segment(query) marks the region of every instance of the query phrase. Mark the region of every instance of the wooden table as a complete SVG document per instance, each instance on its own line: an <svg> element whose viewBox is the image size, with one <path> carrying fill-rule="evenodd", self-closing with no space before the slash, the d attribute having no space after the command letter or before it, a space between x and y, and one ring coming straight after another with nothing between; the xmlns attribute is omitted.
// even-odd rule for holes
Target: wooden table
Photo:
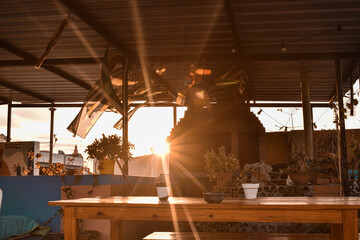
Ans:
<svg viewBox="0 0 360 240"><path fill-rule="evenodd" d="M169 202L159 202L158 197L112 197L100 198L86 198L71 200L50 201L48 204L52 206L64 206L64 224L65 240L75 240L77 235L78 227L78 219L111 219L111 239L115 240L121 239L122 233L122 220L179 221L242 222L281 222L310 223L329 223L331 228L330 236L331 240L358 240L358 224L357 211L360 207L360 198L356 197L290 197L268 198L258 198L254 200L247 200L243 199L235 200L225 200L221 203L217 204L208 204L201 198L185 198L179 197L169 198Z"/></svg>

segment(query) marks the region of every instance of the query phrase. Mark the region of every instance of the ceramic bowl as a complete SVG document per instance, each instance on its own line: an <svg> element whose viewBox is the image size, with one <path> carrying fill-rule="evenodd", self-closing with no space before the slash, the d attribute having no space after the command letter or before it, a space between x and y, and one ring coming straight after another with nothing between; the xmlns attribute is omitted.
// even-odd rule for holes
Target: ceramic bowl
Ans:
<svg viewBox="0 0 360 240"><path fill-rule="evenodd" d="M222 202L224 197L224 193L220 192L204 192L203 195L205 201L209 203L218 203Z"/></svg>

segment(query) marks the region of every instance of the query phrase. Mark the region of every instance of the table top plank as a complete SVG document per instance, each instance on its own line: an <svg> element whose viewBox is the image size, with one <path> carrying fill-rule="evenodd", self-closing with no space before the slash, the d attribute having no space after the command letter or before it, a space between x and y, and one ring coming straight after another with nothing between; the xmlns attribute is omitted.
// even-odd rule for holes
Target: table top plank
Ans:
<svg viewBox="0 0 360 240"><path fill-rule="evenodd" d="M112 197L102 197L84 198L67 200L49 201L47 205L54 206L65 206L110 207L148 207L167 208L171 205L177 207L181 207L185 206L191 208L191 207L202 208L239 209L297 209L301 210L310 209L360 209L360 197L272 197L252 199L225 199L223 202L215 204L208 204L201 198L179 197L170 197L168 201L161 201L156 197L151 197L147 196L141 197L130 196L126 197L114 196Z"/></svg>

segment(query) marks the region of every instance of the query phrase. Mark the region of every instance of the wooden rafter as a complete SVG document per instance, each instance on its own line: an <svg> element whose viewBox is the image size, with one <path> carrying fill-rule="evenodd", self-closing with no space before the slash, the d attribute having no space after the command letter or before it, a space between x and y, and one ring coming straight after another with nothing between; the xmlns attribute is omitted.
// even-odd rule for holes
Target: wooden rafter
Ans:
<svg viewBox="0 0 360 240"><path fill-rule="evenodd" d="M240 40L235 19L233 13L230 0L224 0L224 6L228 19L231 29L236 49L236 54L239 58L242 67L245 71L246 74L246 71L244 60L245 60L243 56L242 44ZM253 87L253 82L250 75L249 77L247 74L248 95L249 95L251 99L255 100L254 92Z"/></svg>
<svg viewBox="0 0 360 240"><path fill-rule="evenodd" d="M97 22L92 19L92 17L81 8L72 1L70 0L57 0L61 3L72 12L77 16L85 23L101 36L104 39L117 49L121 53L129 57L133 61L138 61L138 55L130 50L125 48L119 39L114 38L112 34L103 26ZM156 75L154 79L164 86L170 93L174 98L174 95L177 96L177 92L173 89L167 81L160 76ZM154 72L151 68L147 70Z"/></svg>
<svg viewBox="0 0 360 240"><path fill-rule="evenodd" d="M337 59L360 59L360 52L346 52L342 53L292 53L270 54L245 54L241 57L246 61L300 61L305 60L312 61L310 60L323 61L331 61ZM44 66L51 65L60 65L83 64L99 64L102 58L63 58L61 59L46 59L43 64ZM196 62L195 56L150 56L146 58L152 62L165 62L165 60L168 62ZM241 60L239 57L237 57L226 55L206 55L206 61L210 63L225 62L232 63ZM27 60L0 60L0 67L3 66L33 66L35 62Z"/></svg>
<svg viewBox="0 0 360 240"><path fill-rule="evenodd" d="M224 0L224 6L228 19L229 23L231 28L232 34L237 52L241 57L242 54L242 44L240 40L235 19L233 15L233 13L231 5L230 0Z"/></svg>
<svg viewBox="0 0 360 240"><path fill-rule="evenodd" d="M120 39L116 39L106 28L97 22L92 19L90 15L85 12L85 11L72 1L70 0L60 0L58 1L62 4L78 17L91 28L118 50L123 54L130 57L134 57L137 55L135 54L124 47L121 42Z"/></svg>
<svg viewBox="0 0 360 240"><path fill-rule="evenodd" d="M336 53L326 52L322 53L290 53L268 54L269 53L261 54L244 54L240 56L234 56L218 54L216 55L206 55L206 61L212 63L231 63L243 60L248 62L259 61L322 61L332 61L336 59L344 59L342 60L351 59L360 59L360 52L340 52ZM196 63L196 59L192 56L150 56L146 58L150 61L157 62L194 62Z"/></svg>
<svg viewBox="0 0 360 240"><path fill-rule="evenodd" d="M50 103L54 102L54 100L36 92L29 90L12 83L0 79L0 85L9 89L11 89L15 91L19 92L38 99L46 102L50 102Z"/></svg>
<svg viewBox="0 0 360 240"><path fill-rule="evenodd" d="M1 96L0 99L1 103L0 104L6 104L10 102L11 100L7 98Z"/></svg>
<svg viewBox="0 0 360 240"><path fill-rule="evenodd" d="M34 55L33 55L22 49L3 39L0 39L0 47L5 50L13 54L22 58L27 61L33 62L35 66L37 59ZM49 66L43 66L43 69L45 69L50 72L63 78L75 84L88 90L89 90L91 89L91 85L84 81L64 71L57 67L48 65Z"/></svg>
<svg viewBox="0 0 360 240"><path fill-rule="evenodd" d="M43 62L42 66L57 65L62 65L81 64L100 64L102 58L67 58L65 59L47 59ZM12 66L34 66L34 62L33 61L25 60L0 60L0 66L7 66L5 67Z"/></svg>
<svg viewBox="0 0 360 240"><path fill-rule="evenodd" d="M356 70L357 65L357 61L353 60L349 66L348 68L343 71L342 72L340 67L341 74L342 86L343 86L347 83L348 79L352 76L352 72L355 70ZM336 100L337 92L336 83L334 87L333 94L330 96L329 101L330 102L332 102L335 98ZM341 65L341 61L339 64Z"/></svg>

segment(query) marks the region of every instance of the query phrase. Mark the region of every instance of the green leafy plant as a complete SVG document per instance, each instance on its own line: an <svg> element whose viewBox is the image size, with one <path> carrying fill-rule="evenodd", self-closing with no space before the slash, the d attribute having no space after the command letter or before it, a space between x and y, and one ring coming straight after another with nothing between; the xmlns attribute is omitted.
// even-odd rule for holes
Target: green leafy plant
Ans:
<svg viewBox="0 0 360 240"><path fill-rule="evenodd" d="M205 163L205 167L207 174L208 177L211 182L217 179L224 174L230 174L240 168L239 161L235 156L235 155L231 153L227 154L224 146L222 146L218 148L218 152L217 152L213 149L208 150L205 154L204 157Z"/></svg>
<svg viewBox="0 0 360 240"><path fill-rule="evenodd" d="M245 164L244 169L244 179L246 182L257 183L264 181L270 181L271 179L270 173L272 172L272 166L263 162L255 162L257 163L249 164Z"/></svg>
<svg viewBox="0 0 360 240"><path fill-rule="evenodd" d="M130 143L129 144L124 144L121 137L117 136L116 134L107 136L106 137L103 133L102 138L99 139L95 139L93 143L87 146L88 147L84 150L88 155L88 159L104 160L109 159L115 160L118 159L132 159L132 153L129 151L134 148L134 145ZM126 148L125 150L126 146L127 145L127 150Z"/></svg>
<svg viewBox="0 0 360 240"><path fill-rule="evenodd" d="M299 152L295 152L293 155L293 162L284 170L283 171L284 174L295 174L293 173L300 174L311 174L315 173L319 171L319 163L318 158L308 156L301 151Z"/></svg>

